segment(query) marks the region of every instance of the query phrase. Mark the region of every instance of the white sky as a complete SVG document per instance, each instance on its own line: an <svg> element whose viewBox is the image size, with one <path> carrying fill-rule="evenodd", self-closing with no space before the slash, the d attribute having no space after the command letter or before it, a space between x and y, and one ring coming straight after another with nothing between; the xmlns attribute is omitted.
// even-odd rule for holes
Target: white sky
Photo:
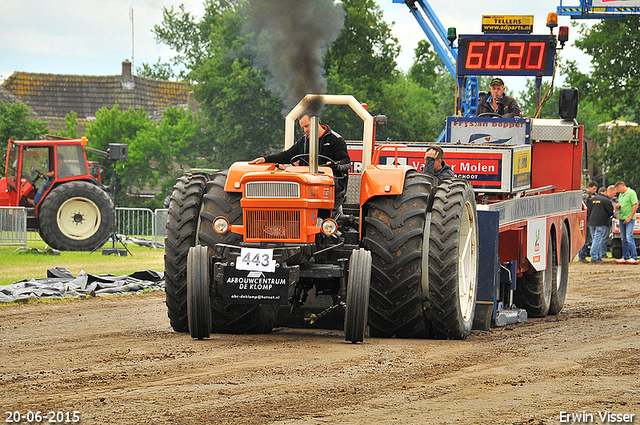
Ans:
<svg viewBox="0 0 640 425"><path fill-rule="evenodd" d="M156 44L151 28L162 21L162 8L184 4L187 11L200 18L204 11L203 0L0 0L0 83L15 71L42 73L88 75L116 75L121 73L121 62L126 59L132 60L132 27L130 13L132 8L134 17L133 33L134 37L133 61L136 68L144 62L152 64L160 58L165 62L173 54L166 46ZM431 5L445 28L455 26L459 34L481 34L481 15L534 15L534 34L549 34L545 24L547 13L556 11L560 0L495 0L491 1L469 0L431 0ZM402 52L398 60L399 67L406 71L412 63L414 50L419 40L427 38L405 5L393 3L389 0L376 0L389 24L395 22L392 28L401 45ZM589 71L589 60L571 43L577 36L577 29L571 27L568 44L561 56L579 61L581 71ZM516 94L525 87L525 78L505 78L509 93ZM559 16L559 25L570 25L569 17ZM574 6L569 0L562 6Z"/></svg>

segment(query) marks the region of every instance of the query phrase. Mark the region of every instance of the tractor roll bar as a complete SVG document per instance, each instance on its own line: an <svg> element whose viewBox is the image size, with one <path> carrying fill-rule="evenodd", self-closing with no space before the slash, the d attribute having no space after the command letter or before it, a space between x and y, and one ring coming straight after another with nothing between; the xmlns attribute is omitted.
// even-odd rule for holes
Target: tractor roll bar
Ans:
<svg viewBox="0 0 640 425"><path fill-rule="evenodd" d="M317 101L319 97L326 105L348 105L363 121L364 128L363 135L363 154L362 161L363 169L371 164L371 157L374 144L373 137L373 131L374 119L362 105L351 95L321 95L307 94L289 113L285 119L285 150L293 145L294 141L294 125L295 121L307 108L312 101Z"/></svg>

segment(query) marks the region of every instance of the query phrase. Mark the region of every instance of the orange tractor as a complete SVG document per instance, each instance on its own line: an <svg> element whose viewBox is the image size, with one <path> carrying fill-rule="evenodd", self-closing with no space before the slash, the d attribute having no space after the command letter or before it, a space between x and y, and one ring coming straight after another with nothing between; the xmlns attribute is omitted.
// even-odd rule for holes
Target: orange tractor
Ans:
<svg viewBox="0 0 640 425"><path fill-rule="evenodd" d="M6 158L6 177L0 180L0 206L25 207L27 214L27 228L38 229L43 240L54 249L75 251L84 250L89 251L104 243L113 231L114 223L114 204L106 189L90 172L85 153L86 138L80 139L65 139L22 141L9 140Z"/></svg>
<svg viewBox="0 0 640 425"><path fill-rule="evenodd" d="M348 105L363 121L362 168L351 172L342 215L334 209L334 177L331 168L319 165L317 135L311 134L308 166L236 163L227 171L212 174L191 172L180 177L174 187L169 208L165 249L166 304L173 329L199 339L207 338L212 333L266 333L272 330L284 304L295 315L310 298L331 300L325 312L341 311L344 315L345 340L355 343L363 341L368 326L370 336L425 337L465 339L471 331L474 319L478 277L478 238L475 194L467 180L453 179L441 183L409 166L398 165L398 146L374 146L376 119L351 96L320 96L323 103ZM286 116L285 149L293 144L294 121L318 95L308 95ZM383 149L395 151L396 161L391 165L376 165ZM312 117L311 129L316 128L316 117Z"/></svg>

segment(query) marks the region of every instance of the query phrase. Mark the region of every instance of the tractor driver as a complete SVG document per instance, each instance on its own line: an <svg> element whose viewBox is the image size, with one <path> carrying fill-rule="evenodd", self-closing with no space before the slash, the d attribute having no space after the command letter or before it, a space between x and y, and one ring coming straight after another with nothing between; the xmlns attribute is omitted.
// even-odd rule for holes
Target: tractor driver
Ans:
<svg viewBox="0 0 640 425"><path fill-rule="evenodd" d="M37 192L33 201L34 206L38 204L42 197L42 196L48 189L54 181L54 177L55 169L50 171L42 174L47 177L47 181L41 185ZM69 165L65 163L63 154L58 152L57 156L58 178L68 177L73 175Z"/></svg>
<svg viewBox="0 0 640 425"><path fill-rule="evenodd" d="M504 94L505 90L504 83L501 78L493 78L490 84L490 92L482 99L478 103L476 111L476 117L486 113L499 115L504 118L520 117L522 113L516 100L513 98Z"/></svg>
<svg viewBox="0 0 640 425"><path fill-rule="evenodd" d="M342 136L332 130L326 125L321 125L318 119L319 150L319 154L334 161L326 163L334 170L335 184L335 196L336 204L335 208L339 211L339 208L343 202L346 191L349 172L351 165L346 143ZM286 164L290 162L292 158L298 155L309 153L310 121L309 114L305 113L299 118L299 123L305 134L298 139L290 148L285 151L263 157L259 157L249 162L249 164L276 163ZM295 165L299 165L299 161L295 161Z"/></svg>

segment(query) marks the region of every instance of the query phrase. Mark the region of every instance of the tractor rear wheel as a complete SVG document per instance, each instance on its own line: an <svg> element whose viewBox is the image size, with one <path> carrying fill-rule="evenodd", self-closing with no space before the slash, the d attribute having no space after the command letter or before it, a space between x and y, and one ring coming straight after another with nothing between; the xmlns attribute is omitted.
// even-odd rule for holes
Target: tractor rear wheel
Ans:
<svg viewBox="0 0 640 425"><path fill-rule="evenodd" d="M429 240L429 305L428 314L435 337L441 339L464 339L471 333L475 312L479 269L477 215L474 192L471 186L466 180L456 180L441 182L434 195Z"/></svg>
<svg viewBox="0 0 640 425"><path fill-rule="evenodd" d="M165 241L165 281L166 303L168 310L168 315L172 328L178 332L188 332L187 295L187 261L189 249L197 244L197 229L204 190L209 176L205 174L187 174L178 178L174 186L170 201L166 228L167 234Z"/></svg>
<svg viewBox="0 0 640 425"><path fill-rule="evenodd" d="M422 269L425 240L424 236L427 213L435 179L417 171L407 171L402 193L398 195L374 197L367 202L364 209L364 231L363 246L372 254L372 271L368 319L370 334L375 337L429 337L429 325L425 318L423 311Z"/></svg>
<svg viewBox="0 0 640 425"><path fill-rule="evenodd" d="M369 304L369 298L371 275L371 266L372 260L371 253L362 248L358 250L353 250L350 258L347 291L345 318L344 328L345 332L345 340L354 343L363 342L367 325L367 315Z"/></svg>
<svg viewBox="0 0 640 425"><path fill-rule="evenodd" d="M210 275L209 270L209 258L207 248L199 245L190 248L187 261L187 301L188 323L191 337L201 340L210 336L211 326L211 310L209 296Z"/></svg>
<svg viewBox="0 0 640 425"><path fill-rule="evenodd" d="M553 258L554 250L552 242L552 238L548 238L546 269L541 271L535 271L529 274L525 274L517 279L516 289L514 292L514 302L516 306L527 310L528 316L533 317L545 317L548 313L550 306L553 289Z"/></svg>
<svg viewBox="0 0 640 425"><path fill-rule="evenodd" d="M554 242L553 246L554 250L553 255L553 265L554 263L552 282L554 283L548 315L557 315L563 308L567 290L570 258L570 244L567 225L563 223L562 230L560 253L560 263L558 263L556 256L556 246Z"/></svg>
<svg viewBox="0 0 640 425"><path fill-rule="evenodd" d="M104 243L113 231L114 225L114 205L110 196L100 187L85 181L71 181L57 186L50 191L42 201L39 208L39 231L43 240L54 249L72 251L90 251L97 248L99 244Z"/></svg>
<svg viewBox="0 0 640 425"><path fill-rule="evenodd" d="M230 232L222 235L217 233L213 230L213 222L217 216L225 216L231 225L242 224L243 216L240 201L242 194L238 192L225 192L224 187L227 176L227 172L219 172L214 175L212 180L207 183L206 193L203 200L198 236L201 244L213 248L217 243L232 244L238 244L241 240L241 235ZM213 290L211 296L211 307L212 331L219 333L232 333L236 334L249 333L270 333L276 321L278 309L278 305L244 304L227 304L223 302L221 291Z"/></svg>

